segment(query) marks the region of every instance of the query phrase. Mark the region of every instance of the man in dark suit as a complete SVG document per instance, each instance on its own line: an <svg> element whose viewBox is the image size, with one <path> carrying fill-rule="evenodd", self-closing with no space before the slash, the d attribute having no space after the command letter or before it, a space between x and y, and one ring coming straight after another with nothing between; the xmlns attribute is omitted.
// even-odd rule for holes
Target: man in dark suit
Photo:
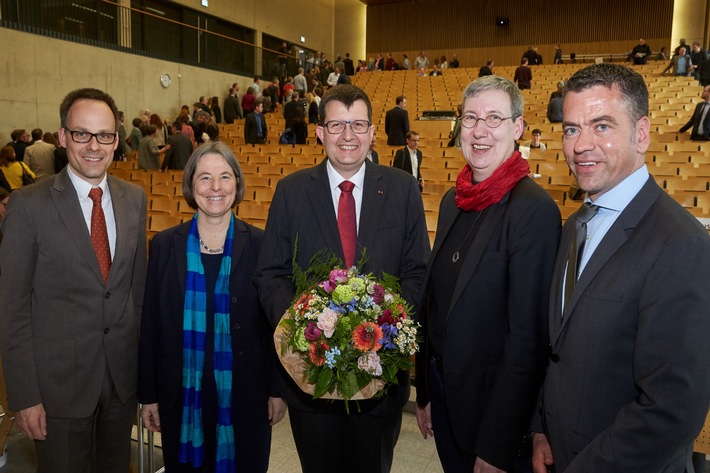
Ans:
<svg viewBox="0 0 710 473"><path fill-rule="evenodd" d="M543 473L553 463L557 473L588 472L693 472L690 460L694 442L705 420L710 396L710 344L706 343L710 328L710 238L696 219L659 188L645 166L645 153L649 145L648 91L641 75L618 64L607 63L590 66L572 75L564 90L563 152L580 188L587 193L586 204L565 222L551 288L549 331L551 346L550 362L542 393L541 418L546 434L534 434L533 464L537 473Z"/></svg>
<svg viewBox="0 0 710 473"><path fill-rule="evenodd" d="M188 136L181 132L181 123L177 121L172 124L172 133L168 140L169 147L161 166L161 170L184 170L185 167L193 151L192 143Z"/></svg>
<svg viewBox="0 0 710 473"><path fill-rule="evenodd" d="M409 131L406 135L406 140L407 146L397 151L393 163L393 167L401 169L410 174L415 178L421 192L424 183L421 172L421 167L423 158L422 153L418 148L419 138L419 134L415 131Z"/></svg>
<svg viewBox="0 0 710 473"><path fill-rule="evenodd" d="M405 137L410 128L408 113L405 109L407 105L406 97L402 96L398 96L396 99L396 106L386 113L385 122L385 132L388 137L387 144L391 146L402 146L406 145L406 141Z"/></svg>
<svg viewBox="0 0 710 473"><path fill-rule="evenodd" d="M66 473L86 471L91 461L91 471L125 473L129 469L131 428L136 406L139 325L145 280L146 250L145 232L146 198L141 188L107 175L117 143L118 112L112 97L97 89L79 89L68 94L60 106L61 124L58 141L67 149L69 164L59 174L12 193L2 225L3 241L0 250L0 305L0 344L10 406L23 433L35 441L39 472Z"/></svg>
<svg viewBox="0 0 710 473"><path fill-rule="evenodd" d="M241 107L238 100L237 96L237 89L233 87L229 89L229 94L224 103L224 116L226 124L233 124L235 120L242 118L242 114Z"/></svg>
<svg viewBox="0 0 710 473"><path fill-rule="evenodd" d="M350 54L351 53L347 52L344 61L343 60L345 74L349 76L354 76L355 74L354 64L352 59L350 58Z"/></svg>
<svg viewBox="0 0 710 473"><path fill-rule="evenodd" d="M366 157L374 132L371 125L372 109L369 99L363 91L351 85L342 85L328 90L320 104L320 124L316 131L323 144L328 158L315 167L292 174L279 181L272 202L255 280L265 313L275 327L296 294L291 278L293 258L302 269L307 268L313 255L322 249L330 250L350 267L366 254L366 260L360 270L380 276L385 272L399 278L403 297L413 305L419 298L429 246L422 202L414 180L398 171L371 163ZM400 431L401 411L408 398L408 373L400 372L399 385L392 386L382 398L362 401L346 415L344 403L310 399L286 374L281 394L288 404L292 430L304 473L321 472L389 472L394 448ZM352 191L351 204L355 207L356 241L348 245L347 233L341 237L338 224L340 200L348 201L348 190Z"/></svg>
<svg viewBox="0 0 710 473"><path fill-rule="evenodd" d="M679 133L683 133L692 128L690 138L694 141L708 141L710 138L710 117L707 116L710 111L710 85L704 87L701 96L704 101L696 106L693 114L688 122L684 126L680 128Z"/></svg>
<svg viewBox="0 0 710 473"><path fill-rule="evenodd" d="M260 98L256 100L254 112L246 116L244 130L245 142L248 144L261 144L266 143L267 135L267 128L263 111L263 99Z"/></svg>
<svg viewBox="0 0 710 473"><path fill-rule="evenodd" d="M492 70L494 66L494 61L491 59L489 59L486 64L487 65L483 66L479 69L479 73L478 77L482 77L490 75L494 75Z"/></svg>

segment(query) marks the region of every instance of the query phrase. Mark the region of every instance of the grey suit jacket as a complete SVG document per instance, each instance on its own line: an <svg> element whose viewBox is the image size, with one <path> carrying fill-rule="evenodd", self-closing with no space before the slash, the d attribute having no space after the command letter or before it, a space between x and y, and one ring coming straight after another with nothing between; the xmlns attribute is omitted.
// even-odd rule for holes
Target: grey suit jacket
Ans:
<svg viewBox="0 0 710 473"><path fill-rule="evenodd" d="M543 389L543 413L551 443L557 472L683 472L695 438L703 425L710 400L710 289L710 238L700 224L657 186L652 177L613 224L587 263L561 320L561 294L567 256L575 221L571 216L564 228L551 289L550 335L552 355Z"/></svg>
<svg viewBox="0 0 710 473"><path fill-rule="evenodd" d="M271 324L274 328L295 296L295 289L291 280L293 253L297 243L297 264L304 270L309 267L312 256L321 249L330 249L337 257L344 259L326 167L325 159L320 165L286 176L278 183L270 209L265 236L255 277L262 305ZM376 165L367 160L358 235L357 263L365 249L368 259L362 270L379 275L383 272L399 277L403 297L414 306L418 300L425 272L425 264L430 252L422 201L415 181L405 174L388 167ZM284 394L290 405L305 409L313 406L307 403L309 396L303 395L292 382ZM396 402L389 409L402 408ZM342 406L337 406L339 413L343 410ZM406 402L406 392L401 394Z"/></svg>
<svg viewBox="0 0 710 473"><path fill-rule="evenodd" d="M93 413L98 401L104 377L108 368L119 397L124 400L135 394L137 387L138 338L146 268L146 247L145 234L146 196L140 187L107 176L116 222L116 248L107 284L103 280L75 189L65 169L59 174L13 193L2 226L4 236L0 252L0 345L10 408L19 410L43 403L48 416L71 418L87 417Z"/></svg>

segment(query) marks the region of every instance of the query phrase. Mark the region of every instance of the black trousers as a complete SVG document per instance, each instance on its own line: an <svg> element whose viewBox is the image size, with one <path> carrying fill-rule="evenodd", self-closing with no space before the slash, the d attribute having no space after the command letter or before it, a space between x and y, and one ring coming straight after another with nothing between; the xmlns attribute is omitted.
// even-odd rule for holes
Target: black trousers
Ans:
<svg viewBox="0 0 710 473"><path fill-rule="evenodd" d="M350 407L350 414L342 413L316 411L312 412L290 408L289 413L292 431L302 467L303 473L388 473L392 467L393 452L401 430L402 411L386 416L379 416L357 413L354 401Z"/></svg>

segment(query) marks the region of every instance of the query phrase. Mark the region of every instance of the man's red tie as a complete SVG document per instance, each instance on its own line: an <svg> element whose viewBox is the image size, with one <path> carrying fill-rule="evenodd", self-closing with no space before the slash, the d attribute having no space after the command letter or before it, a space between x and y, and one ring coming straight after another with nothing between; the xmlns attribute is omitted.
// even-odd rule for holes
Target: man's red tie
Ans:
<svg viewBox="0 0 710 473"><path fill-rule="evenodd" d="M90 190L89 197L93 203L91 218L91 238L96 254L105 284L107 281L111 265L111 256L105 217L101 202L103 192L101 188L95 187Z"/></svg>
<svg viewBox="0 0 710 473"><path fill-rule="evenodd" d="M354 186L352 182L345 180L339 186L341 193L338 206L338 225L342 246L347 267L351 267L354 263L357 243L357 231L355 201L352 194Z"/></svg>

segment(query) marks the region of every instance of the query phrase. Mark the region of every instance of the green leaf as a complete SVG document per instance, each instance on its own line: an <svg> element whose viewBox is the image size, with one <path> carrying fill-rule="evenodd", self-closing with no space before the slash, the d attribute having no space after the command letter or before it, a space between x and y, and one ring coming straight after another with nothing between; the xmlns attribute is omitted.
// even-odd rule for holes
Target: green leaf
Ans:
<svg viewBox="0 0 710 473"><path fill-rule="evenodd" d="M314 399L320 398L322 396L328 391L332 380L333 380L333 372L329 369L321 369L315 388L313 396Z"/></svg>
<svg viewBox="0 0 710 473"><path fill-rule="evenodd" d="M344 374L346 375L340 381L340 385L339 387L342 394L347 400L351 398L359 391L358 381L357 377L354 372L350 371Z"/></svg>

